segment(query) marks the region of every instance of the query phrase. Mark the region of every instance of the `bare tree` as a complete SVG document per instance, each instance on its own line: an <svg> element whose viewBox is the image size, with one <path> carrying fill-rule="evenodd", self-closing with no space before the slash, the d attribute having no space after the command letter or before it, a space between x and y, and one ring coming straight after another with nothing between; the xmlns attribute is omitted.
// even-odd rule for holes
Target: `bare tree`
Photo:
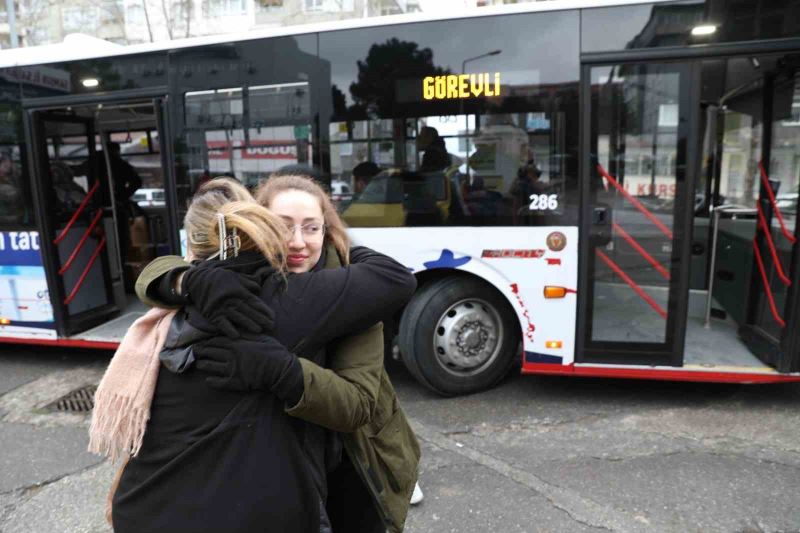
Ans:
<svg viewBox="0 0 800 533"><path fill-rule="evenodd" d="M166 0L161 0L162 11L168 36L171 41L173 38L173 21L171 18L167 5Z"/></svg>
<svg viewBox="0 0 800 533"><path fill-rule="evenodd" d="M161 6L168 37L173 40L178 31L183 30L186 38L190 37L191 33L191 20L193 9L193 0L178 0L169 5L167 4L167 0L161 0Z"/></svg>
<svg viewBox="0 0 800 533"><path fill-rule="evenodd" d="M142 5L144 10L144 14L147 28L149 36L150 42L154 41L152 29L150 20L149 13L147 6L147 0L142 0Z"/></svg>

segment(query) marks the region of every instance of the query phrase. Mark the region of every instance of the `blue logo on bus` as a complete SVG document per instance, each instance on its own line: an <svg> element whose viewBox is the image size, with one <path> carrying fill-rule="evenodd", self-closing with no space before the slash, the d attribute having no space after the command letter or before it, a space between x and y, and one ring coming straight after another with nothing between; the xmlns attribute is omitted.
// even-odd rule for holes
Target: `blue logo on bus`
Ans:
<svg viewBox="0 0 800 533"><path fill-rule="evenodd" d="M452 251L448 249L443 249L440 256L437 260L423 263L426 269L445 268L457 268L467 263L471 260L470 256L461 257L456 259Z"/></svg>

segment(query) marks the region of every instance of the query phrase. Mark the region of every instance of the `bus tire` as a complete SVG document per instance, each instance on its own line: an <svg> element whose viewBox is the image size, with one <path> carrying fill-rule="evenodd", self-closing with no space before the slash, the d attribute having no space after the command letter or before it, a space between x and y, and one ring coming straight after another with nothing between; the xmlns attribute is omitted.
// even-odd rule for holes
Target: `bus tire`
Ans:
<svg viewBox="0 0 800 533"><path fill-rule="evenodd" d="M517 318L509 304L497 290L481 280L464 276L452 276L432 282L422 287L407 306L401 318L398 339L402 358L409 371L422 385L443 396L453 396L477 392L492 387L506 375L517 359L520 334Z"/></svg>

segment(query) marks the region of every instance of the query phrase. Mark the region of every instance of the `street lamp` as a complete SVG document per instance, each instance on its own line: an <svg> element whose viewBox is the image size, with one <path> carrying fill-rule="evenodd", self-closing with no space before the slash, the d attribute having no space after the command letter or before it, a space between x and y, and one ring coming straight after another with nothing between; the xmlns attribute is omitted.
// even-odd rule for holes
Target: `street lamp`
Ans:
<svg viewBox="0 0 800 533"><path fill-rule="evenodd" d="M469 162L469 129L468 116L465 114L465 156L467 175L471 183L471 172ZM474 57L468 58L462 61L462 68L461 73L462 75L466 74L466 64L469 62L484 58L501 54L502 50L498 49ZM463 98L459 100L460 108L460 114L464 114Z"/></svg>
<svg viewBox="0 0 800 533"><path fill-rule="evenodd" d="M477 56L465 59L462 63L462 74L465 74L465 68L467 63L472 61L491 56L495 56L501 54L502 50L494 50Z"/></svg>

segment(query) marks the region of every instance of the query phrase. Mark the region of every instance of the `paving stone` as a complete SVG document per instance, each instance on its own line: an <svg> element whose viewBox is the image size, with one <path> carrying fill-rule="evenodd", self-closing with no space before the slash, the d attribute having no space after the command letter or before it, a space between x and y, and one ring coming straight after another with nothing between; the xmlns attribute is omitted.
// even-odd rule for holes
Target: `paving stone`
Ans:
<svg viewBox="0 0 800 533"><path fill-rule="evenodd" d="M103 459L87 452L88 437L85 427L38 427L21 423L0 422L0 473L0 492L6 492L32 486L50 481L100 463Z"/></svg>
<svg viewBox="0 0 800 533"><path fill-rule="evenodd" d="M17 503L10 514L0 528L5 533L110 533L113 529L105 522L104 511L106 498L115 470L107 461L75 475L69 476L33 491L24 501Z"/></svg>

